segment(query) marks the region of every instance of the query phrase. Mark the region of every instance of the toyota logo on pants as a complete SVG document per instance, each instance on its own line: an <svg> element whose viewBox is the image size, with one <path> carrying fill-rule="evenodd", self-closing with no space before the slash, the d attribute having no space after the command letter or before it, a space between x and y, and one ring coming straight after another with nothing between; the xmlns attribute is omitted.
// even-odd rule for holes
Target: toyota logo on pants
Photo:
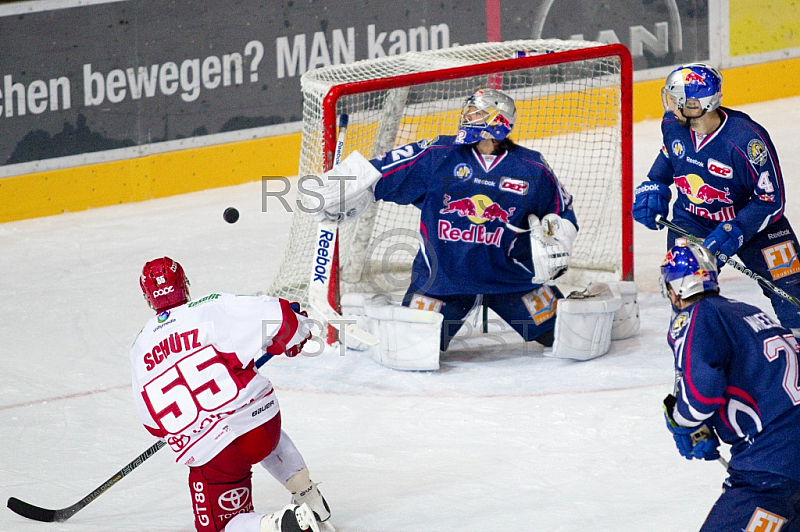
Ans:
<svg viewBox="0 0 800 532"><path fill-rule="evenodd" d="M225 511L232 512L242 508L249 499L250 492L249 488L243 487L242 487L229 490L220 495L218 502L219 506Z"/></svg>

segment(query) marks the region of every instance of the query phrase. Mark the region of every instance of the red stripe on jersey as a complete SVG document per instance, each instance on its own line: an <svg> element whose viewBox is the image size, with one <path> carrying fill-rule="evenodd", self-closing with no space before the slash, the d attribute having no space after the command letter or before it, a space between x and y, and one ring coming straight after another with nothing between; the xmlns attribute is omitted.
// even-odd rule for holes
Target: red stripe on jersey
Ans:
<svg viewBox="0 0 800 532"><path fill-rule="evenodd" d="M705 397L694 385L691 375L691 355L693 330L696 320L696 308L694 313L693 311L689 330L686 335L685 348L685 369L684 373L685 379L693 396L702 404L711 405L724 405L726 401L722 398L713 398Z"/></svg>

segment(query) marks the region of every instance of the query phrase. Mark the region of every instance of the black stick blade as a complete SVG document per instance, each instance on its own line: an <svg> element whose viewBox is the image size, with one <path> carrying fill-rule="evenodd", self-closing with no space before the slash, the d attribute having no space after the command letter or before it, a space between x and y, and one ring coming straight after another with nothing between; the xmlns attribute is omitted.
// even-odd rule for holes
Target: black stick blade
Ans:
<svg viewBox="0 0 800 532"><path fill-rule="evenodd" d="M42 508L30 504L11 496L8 500L7 507L11 510L19 515L29 519L44 522L52 522L56 521L56 510Z"/></svg>

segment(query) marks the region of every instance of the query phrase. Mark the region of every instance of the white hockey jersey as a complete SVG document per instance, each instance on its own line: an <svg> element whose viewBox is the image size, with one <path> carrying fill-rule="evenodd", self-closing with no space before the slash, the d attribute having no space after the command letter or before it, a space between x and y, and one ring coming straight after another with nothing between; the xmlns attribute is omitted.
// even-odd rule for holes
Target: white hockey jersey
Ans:
<svg viewBox="0 0 800 532"><path fill-rule="evenodd" d="M131 350L132 380L136 407L144 426L154 435L165 440L175 455L176 462L191 466L204 465L235 439L272 418L280 411L271 382L256 370L256 361L267 354L279 354L302 341L311 329L311 320L295 313L286 300L265 296L239 296L223 293L212 293L196 300L160 313L149 320L139 334Z"/></svg>

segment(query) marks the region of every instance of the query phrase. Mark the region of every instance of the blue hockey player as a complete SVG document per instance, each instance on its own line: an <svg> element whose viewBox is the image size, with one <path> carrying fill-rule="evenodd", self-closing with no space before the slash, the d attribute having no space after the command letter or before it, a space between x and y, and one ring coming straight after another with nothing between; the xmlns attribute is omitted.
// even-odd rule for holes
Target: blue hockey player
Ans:
<svg viewBox="0 0 800 532"><path fill-rule="evenodd" d="M527 341L536 341L548 347L553 343L556 301L563 296L556 286L547 283L567 271L578 226L569 195L541 153L515 144L509 137L517 115L514 100L498 89L481 89L465 100L459 129L455 136L443 136L398 147L370 161L355 151L324 177L330 182L332 176L355 176L319 190L324 198L324 210L317 213L317 219L346 219L356 217L377 199L420 208L420 249L413 262L412 281L402 303L407 307L440 312L444 318L439 347L444 352L472 309L484 302Z"/></svg>
<svg viewBox="0 0 800 532"><path fill-rule="evenodd" d="M784 213L786 197L781 169L775 148L767 132L744 113L720 106L722 94L722 76L716 68L701 63L692 63L678 68L669 74L662 92L665 114L662 120L663 146L648 174L649 179L636 188L633 209L634 219L651 229L660 229L655 220L657 215L667 217L671 196L670 185L675 184L677 195L673 208L672 221L683 229L704 240L704 244L714 254L729 257L736 253L747 267L795 297L800 297L800 264L798 239ZM771 291L764 290L781 324L800 337L800 309ZM667 249L673 245L678 235L669 230L667 237Z"/></svg>
<svg viewBox="0 0 800 532"><path fill-rule="evenodd" d="M731 445L731 456L722 494L711 510L700 531L705 532L800 530L800 440L796 437L800 422L800 386L798 378L800 348L793 334L757 307L720 296L715 257L699 244L689 243L670 248L661 267L662 290L674 309L667 340L673 351L676 376L675 391L663 401L666 421L681 455L688 459L717 460L719 439Z"/></svg>

